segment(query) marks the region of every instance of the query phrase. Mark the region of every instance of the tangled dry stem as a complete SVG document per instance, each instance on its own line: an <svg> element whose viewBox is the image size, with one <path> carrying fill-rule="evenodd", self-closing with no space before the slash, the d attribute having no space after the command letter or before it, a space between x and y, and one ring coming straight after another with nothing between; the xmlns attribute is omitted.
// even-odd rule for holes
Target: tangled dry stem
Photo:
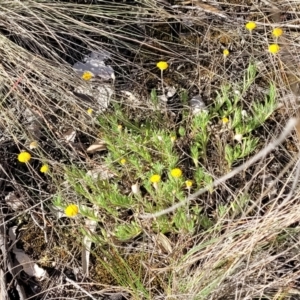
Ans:
<svg viewBox="0 0 300 300"><path fill-rule="evenodd" d="M143 41L143 37L133 38L128 35L128 27L124 32L121 25L113 26L108 22L103 23L79 21L75 16L87 16L87 6L83 5L37 2L39 1L1 1L0 28L13 33L15 41L19 42L19 46L8 39L7 33L0 35L0 78L2 83L0 92L1 98L1 127L6 129L7 136L24 145L25 141L32 139L32 133L25 128L21 119L23 111L28 108L43 119L50 136L56 141L59 134L46 116L50 112L62 122L70 122L80 130L86 130L86 120L77 117L85 111L69 91L76 87L80 80L66 61L74 58L68 56L69 50L77 47L76 43L81 43L81 48L86 50L107 47L105 37L116 42L120 46L135 51L141 49L146 53L159 49L161 55L170 55L174 61L181 61L194 64L201 55L205 58L210 57L213 66L219 63L216 49L209 48L204 52L199 51L191 59L187 54L187 47L183 47L184 51L177 51L173 42L161 41L153 44L154 38ZM300 265L299 250L299 231L296 226L300 220L299 191L293 173L285 177L281 174L283 183L295 182L288 196L282 199L281 194L284 194L284 187L272 201L264 214L259 214L259 210L253 215L246 208L241 217L236 218L226 215L211 229L193 237L193 247L184 255L175 261L172 267L174 283L171 293L178 299L253 299L266 296L276 299L293 296L299 297L300 292L296 284L299 280ZM144 22L162 23L171 18L181 22L180 18L161 8L157 11L157 1L145 1L146 6L137 11L124 4L99 6L89 6L88 17L92 19L101 15L102 19L112 21L122 17L126 26L139 26ZM249 166L260 160L286 139L298 123L297 119L291 119L280 137L245 163L214 182L213 187L226 183L228 179L245 170ZM170 212L198 197L210 189L206 188L191 195L186 201L154 215L144 217L154 218ZM275 59L271 66L266 62L266 56L262 56L262 62L269 66L264 72L275 71L275 79L282 84L282 91L286 84L277 71L278 67ZM115 59L120 67L126 63L148 73L143 66L137 66L115 51ZM208 70L221 79L227 74L217 74L216 68L202 66L201 71ZM258 48L265 44L265 36L255 36ZM286 24L285 29L299 29L298 25ZM283 70L291 65L282 57ZM263 202L262 199L250 199L253 205ZM199 23L199 16L190 16L192 22ZM199 72L193 82L201 83ZM6 103L16 102L14 110ZM94 40L92 35L100 35L102 39ZM252 55L256 52L248 53L249 49L240 55ZM195 51L195 45L190 45L189 51ZM205 19L200 22L207 26L209 21ZM288 38L285 42L296 46ZM225 31L232 30L227 23ZM126 14L120 15L121 10L126 10ZM258 25L265 26L264 22L257 22ZM70 36L76 39L69 42ZM56 113L59 106L60 114Z"/></svg>

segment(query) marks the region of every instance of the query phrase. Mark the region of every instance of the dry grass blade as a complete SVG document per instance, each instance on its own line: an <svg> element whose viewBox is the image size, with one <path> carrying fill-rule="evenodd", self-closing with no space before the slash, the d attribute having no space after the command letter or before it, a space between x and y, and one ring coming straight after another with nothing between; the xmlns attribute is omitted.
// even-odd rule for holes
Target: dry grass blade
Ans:
<svg viewBox="0 0 300 300"><path fill-rule="evenodd" d="M88 236L85 236L83 239L82 259L82 264L83 274L86 274L84 275L89 276L89 269L90 253L91 249L92 241ZM85 225L86 227L89 231L92 236L95 233L97 224L97 221L89 220L87 218Z"/></svg>

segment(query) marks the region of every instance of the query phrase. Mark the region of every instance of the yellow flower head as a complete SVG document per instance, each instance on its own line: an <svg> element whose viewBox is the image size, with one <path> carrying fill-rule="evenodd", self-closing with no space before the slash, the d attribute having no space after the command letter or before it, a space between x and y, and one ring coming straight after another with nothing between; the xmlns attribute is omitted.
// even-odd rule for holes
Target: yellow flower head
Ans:
<svg viewBox="0 0 300 300"><path fill-rule="evenodd" d="M222 119L222 123L225 124L226 124L230 121L229 120L227 117L223 117Z"/></svg>
<svg viewBox="0 0 300 300"><path fill-rule="evenodd" d="M127 161L126 162L126 158L125 160L124 158L120 160L120 164L125 165Z"/></svg>
<svg viewBox="0 0 300 300"><path fill-rule="evenodd" d="M152 183L156 183L160 182L161 178L161 176L157 174L155 174L150 177L150 182Z"/></svg>
<svg viewBox="0 0 300 300"><path fill-rule="evenodd" d="M279 52L280 48L278 44L270 44L268 50L269 48L269 52L273 54L275 54Z"/></svg>
<svg viewBox="0 0 300 300"><path fill-rule="evenodd" d="M73 217L77 215L79 210L77 205L73 204L69 205L68 205L65 210L65 212L66 216L71 217Z"/></svg>
<svg viewBox="0 0 300 300"><path fill-rule="evenodd" d="M247 23L246 22L245 28L250 31L250 32L256 28L256 23L252 21L251 21Z"/></svg>
<svg viewBox="0 0 300 300"><path fill-rule="evenodd" d="M186 188L190 189L192 187L193 183L193 181L191 180L187 180L185 181L186 187Z"/></svg>
<svg viewBox="0 0 300 300"><path fill-rule="evenodd" d="M85 71L82 76L81 78L86 81L88 81L95 75L93 73L89 71Z"/></svg>
<svg viewBox="0 0 300 300"><path fill-rule="evenodd" d="M88 108L87 110L87 114L90 115L92 115L93 111L93 109L92 108Z"/></svg>
<svg viewBox="0 0 300 300"><path fill-rule="evenodd" d="M118 125L117 128L119 131L122 131L123 127L122 125Z"/></svg>
<svg viewBox="0 0 300 300"><path fill-rule="evenodd" d="M171 138L170 138L172 143L174 143L176 140L176 136L171 136Z"/></svg>
<svg viewBox="0 0 300 300"><path fill-rule="evenodd" d="M272 32L272 35L277 38L278 37L280 37L283 33L283 32L282 28L276 27L278 28L274 28Z"/></svg>
<svg viewBox="0 0 300 300"><path fill-rule="evenodd" d="M168 63L164 61L159 61L156 66L162 71L166 70L168 67Z"/></svg>
<svg viewBox="0 0 300 300"><path fill-rule="evenodd" d="M172 169L170 173L172 177L177 178L181 177L182 175L182 170L178 168L173 168L175 169Z"/></svg>
<svg viewBox="0 0 300 300"><path fill-rule="evenodd" d="M41 166L43 167L40 168L40 172L43 173L48 173L49 169L49 166L45 164Z"/></svg>
<svg viewBox="0 0 300 300"><path fill-rule="evenodd" d="M229 54L230 53L228 49L224 49L223 52L224 57L227 57Z"/></svg>
<svg viewBox="0 0 300 300"><path fill-rule="evenodd" d="M19 153L18 157L18 161L22 163L26 163L30 161L31 157L31 154L28 152L24 151L24 152Z"/></svg>

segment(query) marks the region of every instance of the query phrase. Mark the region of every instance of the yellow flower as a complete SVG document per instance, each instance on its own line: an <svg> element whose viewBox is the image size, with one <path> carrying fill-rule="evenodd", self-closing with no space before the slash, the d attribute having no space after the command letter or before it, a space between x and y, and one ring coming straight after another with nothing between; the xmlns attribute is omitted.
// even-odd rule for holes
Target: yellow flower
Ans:
<svg viewBox="0 0 300 300"><path fill-rule="evenodd" d="M256 23L252 21L251 21L247 23L246 22L245 28L250 31L250 32L256 28Z"/></svg>
<svg viewBox="0 0 300 300"><path fill-rule="evenodd" d="M43 167L40 168L40 172L43 173L47 173L49 170L49 166L45 164L41 166Z"/></svg>
<svg viewBox="0 0 300 300"><path fill-rule="evenodd" d="M223 117L222 119L222 123L225 124L226 124L230 121L229 120L227 117Z"/></svg>
<svg viewBox="0 0 300 300"><path fill-rule="evenodd" d="M186 187L186 188L190 189L192 187L193 183L193 181L191 180L187 180L185 181Z"/></svg>
<svg viewBox="0 0 300 300"><path fill-rule="evenodd" d="M228 49L224 49L223 52L224 57L227 57L229 54L230 53Z"/></svg>
<svg viewBox="0 0 300 300"><path fill-rule="evenodd" d="M156 66L162 71L166 70L168 67L168 63L164 61L159 61Z"/></svg>
<svg viewBox="0 0 300 300"><path fill-rule="evenodd" d="M26 163L29 162L30 158L31 160L31 154L25 151L23 152L21 152L18 156L18 161L22 163Z"/></svg>
<svg viewBox="0 0 300 300"><path fill-rule="evenodd" d="M269 47L269 52L273 54L275 54L279 52L280 48L278 44L270 44Z"/></svg>
<svg viewBox="0 0 300 300"><path fill-rule="evenodd" d="M274 28L272 32L272 35L277 38L278 37L280 37L283 33L283 32L282 28L277 27L279 28Z"/></svg>
<svg viewBox="0 0 300 300"><path fill-rule="evenodd" d="M177 178L181 177L182 175L182 170L178 168L173 168L175 169L172 169L170 173L172 177Z"/></svg>
<svg viewBox="0 0 300 300"><path fill-rule="evenodd" d="M157 174L155 174L150 177L150 182L152 183L156 183L160 182L161 178L161 176Z"/></svg>
<svg viewBox="0 0 300 300"><path fill-rule="evenodd" d="M125 160L124 158L120 160L120 164L125 165L127 161L126 162L126 158Z"/></svg>
<svg viewBox="0 0 300 300"><path fill-rule="evenodd" d="M119 131L122 131L122 127L123 129L122 125L118 125L117 127Z"/></svg>
<svg viewBox="0 0 300 300"><path fill-rule="evenodd" d="M171 136L171 138L170 138L172 143L174 143L176 140L176 136Z"/></svg>
<svg viewBox="0 0 300 300"><path fill-rule="evenodd" d="M88 81L95 75L93 73L89 71L85 71L82 76L81 78L86 81Z"/></svg>
<svg viewBox="0 0 300 300"><path fill-rule="evenodd" d="M73 204L69 205L68 205L65 210L65 212L66 216L71 217L73 217L77 215L79 210L77 205Z"/></svg>
<svg viewBox="0 0 300 300"><path fill-rule="evenodd" d="M88 108L87 110L87 114L90 115L92 115L93 111L93 109L92 108Z"/></svg>

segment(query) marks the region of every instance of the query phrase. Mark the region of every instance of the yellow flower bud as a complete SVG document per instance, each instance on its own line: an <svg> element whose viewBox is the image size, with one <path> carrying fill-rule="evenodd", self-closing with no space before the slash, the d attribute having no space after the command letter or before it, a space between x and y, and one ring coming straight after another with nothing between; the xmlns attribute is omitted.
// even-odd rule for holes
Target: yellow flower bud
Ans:
<svg viewBox="0 0 300 300"><path fill-rule="evenodd" d="M186 180L185 182L187 190L188 189L190 189L192 187L193 183L193 181L191 180Z"/></svg>
<svg viewBox="0 0 300 300"><path fill-rule="evenodd" d="M77 215L79 210L77 205L73 204L69 205L68 205L65 210L65 212L66 216L71 217L73 217Z"/></svg>
<svg viewBox="0 0 300 300"><path fill-rule="evenodd" d="M166 70L168 67L168 63L164 61L159 61L156 66L162 71Z"/></svg>
<svg viewBox="0 0 300 300"><path fill-rule="evenodd" d="M275 54L279 52L280 48L278 44L273 44L269 45L269 52L273 54Z"/></svg>
<svg viewBox="0 0 300 300"><path fill-rule="evenodd" d="M229 120L227 117L223 117L222 119L222 123L225 124L226 124L230 121Z"/></svg>
<svg viewBox="0 0 300 300"><path fill-rule="evenodd" d="M22 163L26 163L30 161L31 157L31 154L25 151L23 152L21 152L18 156L18 161Z"/></svg>
<svg viewBox="0 0 300 300"><path fill-rule="evenodd" d="M88 81L95 75L93 73L89 71L85 71L82 76L81 78L86 81Z"/></svg>
<svg viewBox="0 0 300 300"><path fill-rule="evenodd" d="M256 23L252 21L251 21L247 23L246 22L245 28L250 31L250 32L256 28Z"/></svg>
<svg viewBox="0 0 300 300"><path fill-rule="evenodd" d="M280 37L283 33L283 32L282 28L277 27L279 28L274 28L272 32L272 35L277 38L278 37Z"/></svg>
<svg viewBox="0 0 300 300"><path fill-rule="evenodd" d="M230 53L228 49L224 49L223 52L224 57L227 57L229 54Z"/></svg>
<svg viewBox="0 0 300 300"><path fill-rule="evenodd" d="M40 172L43 173L48 173L49 169L49 166L45 164L41 166L43 167L40 168Z"/></svg>
<svg viewBox="0 0 300 300"><path fill-rule="evenodd" d="M172 177L177 178L181 177L182 175L182 170L178 168L173 168L175 169L172 169L170 173Z"/></svg>
<svg viewBox="0 0 300 300"><path fill-rule="evenodd" d="M152 183L156 183L160 182L161 178L161 176L157 174L155 174L150 177L150 182Z"/></svg>

